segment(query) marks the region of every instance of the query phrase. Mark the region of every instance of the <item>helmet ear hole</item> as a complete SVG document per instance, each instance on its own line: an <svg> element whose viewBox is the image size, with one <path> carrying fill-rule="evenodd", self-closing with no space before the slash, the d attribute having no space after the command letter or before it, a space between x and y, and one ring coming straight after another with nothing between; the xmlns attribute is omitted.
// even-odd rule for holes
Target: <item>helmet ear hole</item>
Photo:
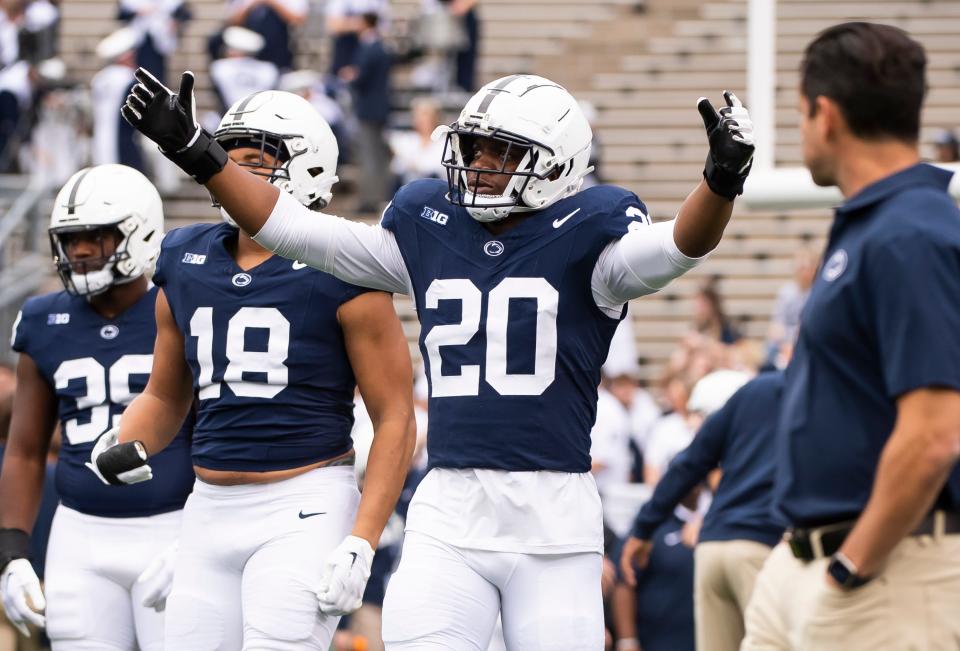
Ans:
<svg viewBox="0 0 960 651"><path fill-rule="evenodd" d="M324 167L312 167L307 169L308 174L312 177L316 177L320 175L324 172Z"/></svg>

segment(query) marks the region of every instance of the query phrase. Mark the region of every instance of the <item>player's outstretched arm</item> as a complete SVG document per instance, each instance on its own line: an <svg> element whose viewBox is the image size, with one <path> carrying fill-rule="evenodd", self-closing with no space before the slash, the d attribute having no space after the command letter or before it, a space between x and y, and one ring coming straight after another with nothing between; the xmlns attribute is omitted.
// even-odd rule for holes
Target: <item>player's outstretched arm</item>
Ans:
<svg viewBox="0 0 960 651"><path fill-rule="evenodd" d="M753 127L749 114L740 101L732 92L723 91L726 106L717 111L707 98L699 98L698 107L708 136L709 150L703 174L704 178L682 204L674 228L674 238L680 251L688 257L699 258L713 250L719 242L732 213L734 199L741 193L752 163L754 150Z"/></svg>
<svg viewBox="0 0 960 651"><path fill-rule="evenodd" d="M311 211L290 196L256 175L250 174L233 162L215 139L200 127L196 119L193 91L194 77L192 72L184 72L177 93L167 87L141 67L135 74L137 81L121 110L122 115L131 125L157 144L163 154L198 182L207 187L239 226L263 246L282 256L299 261L337 276L350 283L401 293L407 292L406 272L393 235L378 226L371 226Z"/></svg>
<svg viewBox="0 0 960 651"><path fill-rule="evenodd" d="M360 606L375 548L400 495L409 468L416 439L416 427L413 415L412 367L407 343L389 295L379 291L363 294L343 304L338 312L347 350L359 389L374 426L374 438L367 465L362 496L352 533L327 559L318 593L319 607L325 613L335 615L350 613Z"/></svg>
<svg viewBox="0 0 960 651"><path fill-rule="evenodd" d="M27 353L21 353L17 367L17 386L8 438L4 450L3 472L0 477L0 593L8 618L25 636L29 637L26 621L39 626L44 625L43 611L45 604L39 581L28 560L30 543L29 534L35 522L40 503L48 449L55 422L56 400L51 387L46 383L32 358Z"/></svg>
<svg viewBox="0 0 960 651"><path fill-rule="evenodd" d="M175 322L164 292L161 288L157 294L155 311L157 330L151 373L145 390L133 400L124 412L120 422L119 444L137 440L142 442L148 454L156 454L165 448L176 436L191 408L193 397L192 375L185 359L184 339Z"/></svg>
<svg viewBox="0 0 960 651"><path fill-rule="evenodd" d="M192 377L184 355L184 341L171 312L163 290L159 290L155 310L157 329L151 374L146 389L133 400L124 412L119 425L101 435L91 454L91 461L85 465L104 483L114 485L132 484L152 479L152 470L148 463L150 455L160 452L174 439L187 415L193 400Z"/></svg>

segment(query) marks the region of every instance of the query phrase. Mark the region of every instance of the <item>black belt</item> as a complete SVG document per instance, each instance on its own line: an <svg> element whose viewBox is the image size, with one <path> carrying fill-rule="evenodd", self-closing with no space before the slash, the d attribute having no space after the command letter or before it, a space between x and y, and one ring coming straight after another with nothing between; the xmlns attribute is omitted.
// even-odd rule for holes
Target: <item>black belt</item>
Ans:
<svg viewBox="0 0 960 651"><path fill-rule="evenodd" d="M813 528L789 528L783 537L789 546L793 555L800 560L808 561L831 556L838 551L853 528L856 521L847 521ZM936 511L926 517L910 534L911 536L953 534L960 533L960 512Z"/></svg>

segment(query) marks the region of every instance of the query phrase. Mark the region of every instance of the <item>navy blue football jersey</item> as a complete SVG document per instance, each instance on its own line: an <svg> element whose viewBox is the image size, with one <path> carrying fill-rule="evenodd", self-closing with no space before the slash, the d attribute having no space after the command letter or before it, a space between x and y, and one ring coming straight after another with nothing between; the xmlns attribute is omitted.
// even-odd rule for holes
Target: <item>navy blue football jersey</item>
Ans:
<svg viewBox="0 0 960 651"><path fill-rule="evenodd" d="M345 453L352 449L353 399L356 384L337 317L338 306L367 291L302 264L275 255L246 272L239 268L226 246L237 238L237 229L223 223L193 225L169 232L163 242L154 282L162 287L177 324L184 336L186 359L191 369L198 402L193 441L193 460L199 466L216 470L265 471L298 467Z"/></svg>
<svg viewBox="0 0 960 651"><path fill-rule="evenodd" d="M595 419L600 370L619 319L608 316L596 306L591 289L592 272L603 249L630 229L647 225L646 208L632 192L609 186L592 187L540 211L499 236L494 236L463 209L446 201L447 184L426 179L402 187L383 216L382 226L394 233L407 268L421 325L420 345L430 386L428 452L430 466L583 472L590 471L590 432Z"/></svg>
<svg viewBox="0 0 960 651"><path fill-rule="evenodd" d="M154 480L120 488L105 485L85 466L96 440L107 430L117 425L124 408L145 388L152 366L152 356L156 332L154 309L157 289L153 286L139 301L115 319L106 319L94 310L85 299L61 291L27 299L14 327L12 346L15 351L29 355L56 395L62 438L56 472L56 488L65 506L90 515L109 517L129 517L146 516L181 509L192 488L195 479L190 458L189 432L192 424L190 417L170 446L150 458Z"/></svg>

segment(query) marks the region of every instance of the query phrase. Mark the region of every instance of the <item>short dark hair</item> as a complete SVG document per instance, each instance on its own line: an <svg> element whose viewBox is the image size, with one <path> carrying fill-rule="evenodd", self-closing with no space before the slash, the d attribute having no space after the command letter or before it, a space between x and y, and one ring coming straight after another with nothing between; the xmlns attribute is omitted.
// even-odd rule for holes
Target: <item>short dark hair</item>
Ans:
<svg viewBox="0 0 960 651"><path fill-rule="evenodd" d="M810 115L815 115L817 96L824 96L837 103L853 135L866 139L889 137L913 143L919 138L921 108L926 89L925 71L927 60L923 47L900 29L887 25L863 22L850 22L831 27L820 33L806 48L801 65L801 91L810 103Z"/></svg>

